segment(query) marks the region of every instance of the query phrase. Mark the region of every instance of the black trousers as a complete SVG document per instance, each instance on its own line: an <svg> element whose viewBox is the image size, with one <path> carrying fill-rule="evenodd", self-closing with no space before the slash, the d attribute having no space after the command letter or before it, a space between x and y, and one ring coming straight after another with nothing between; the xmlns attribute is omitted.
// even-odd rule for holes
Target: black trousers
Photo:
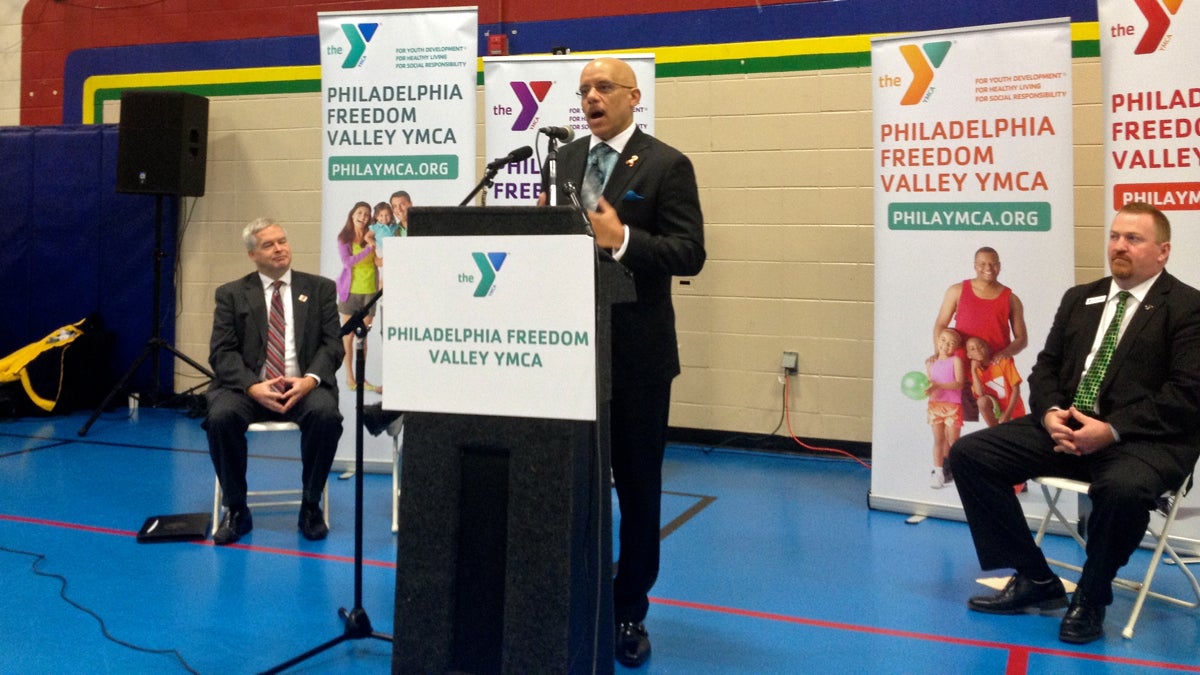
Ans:
<svg viewBox="0 0 1200 675"><path fill-rule="evenodd" d="M671 382L614 389L611 407L612 469L620 512L618 571L613 583L614 621L619 622L642 622L648 611L648 592L656 581L659 568L659 553L663 457L664 457L669 410Z"/></svg>
<svg viewBox="0 0 1200 675"><path fill-rule="evenodd" d="M963 436L951 449L949 464L966 515L981 567L985 570L1010 568L1035 578L1044 578L1051 573L1041 550L1036 545L1013 486L1037 476L1056 476L1089 482L1093 508L1087 524L1087 557L1078 585L1090 599L1106 605L1112 602L1112 580L1141 542L1156 498L1167 490L1177 488L1184 476L1162 476L1138 455L1160 451L1147 442L1123 442L1082 458L1053 451L1053 441L1035 416L1028 416Z"/></svg>
<svg viewBox="0 0 1200 675"><path fill-rule="evenodd" d="M222 388L210 392L208 396L208 412L204 426L207 431L211 461L224 493L224 502L227 507L244 507L246 503L247 429L251 422L287 420L297 423L301 431L301 445L303 501L312 504L319 504L343 429L342 420L335 391L328 387L321 386L311 392L297 403L286 415L278 415L265 409L244 392Z"/></svg>

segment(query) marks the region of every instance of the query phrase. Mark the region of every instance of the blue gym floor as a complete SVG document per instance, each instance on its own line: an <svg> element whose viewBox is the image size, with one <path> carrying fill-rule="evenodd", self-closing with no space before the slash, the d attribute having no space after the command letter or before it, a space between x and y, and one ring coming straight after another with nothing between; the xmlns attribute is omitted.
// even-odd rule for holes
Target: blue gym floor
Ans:
<svg viewBox="0 0 1200 675"><path fill-rule="evenodd" d="M654 653L642 671L655 674L804 673L1095 673L1200 672L1200 612L1149 601L1131 641L1119 636L1133 596L1119 589L1101 641L1078 648L1056 640L1061 610L1048 615L992 616L968 612L965 598L985 590L964 523L931 519L906 525L906 515L868 510L869 470L852 461L672 445L665 463L663 566L647 620ZM293 509L254 513L254 531L235 546L217 548L209 542L138 545L135 535L146 516L211 510L212 470L199 423L177 411L142 409L135 420L123 410L102 415L84 438L77 435L88 415L0 422L0 635L0 673L250 673L266 670L342 634L338 608L354 606L353 480L331 479L332 534L320 543L301 539ZM390 475L365 475L363 607L376 631L392 632L395 547L390 527ZM349 640L293 668L296 673L385 673L390 671L391 644L381 639ZM251 489L293 486L300 471L287 433L254 441L250 475ZM1053 557L1078 561L1081 556L1072 540L1052 536L1046 545ZM1182 593L1181 575L1163 567L1154 587ZM1150 555L1142 550L1129 566L1143 569Z"/></svg>

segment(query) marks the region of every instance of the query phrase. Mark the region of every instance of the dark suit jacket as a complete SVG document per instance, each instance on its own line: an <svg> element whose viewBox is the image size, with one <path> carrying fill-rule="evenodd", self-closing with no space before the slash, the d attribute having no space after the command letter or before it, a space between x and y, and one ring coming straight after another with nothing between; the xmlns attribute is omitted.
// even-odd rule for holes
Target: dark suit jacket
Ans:
<svg viewBox="0 0 1200 675"><path fill-rule="evenodd" d="M1099 389L1097 401L1098 416L1116 428L1122 441L1104 452L1134 452L1166 477L1183 476L1192 471L1200 451L1200 292L1164 271L1137 309L1120 340ZM1050 407L1069 408L1081 377L1084 363L1094 341L1105 303L1087 304L1086 299L1107 296L1111 278L1074 287L1065 293L1046 342L1029 378L1031 410L1040 419Z"/></svg>
<svg viewBox="0 0 1200 675"><path fill-rule="evenodd" d="M615 207L622 223L629 227L629 242L620 263L634 273L637 302L613 306L613 385L668 382L680 372L671 287L672 275L689 276L699 273L705 261L703 222L694 170L689 159L679 151L636 128L615 166L603 192L606 200ZM558 149L558 204L571 204L563 186L567 180L580 187L586 168L590 134Z"/></svg>
<svg viewBox="0 0 1200 675"><path fill-rule="evenodd" d="M210 389L229 388L245 392L252 384L260 381L266 354L267 324L267 309L259 274L255 272L240 279L224 284L217 289L209 362L215 374L213 385ZM344 355L336 304L336 290L334 282L325 278L293 270L291 291L297 359L301 374L312 373L321 378L321 386L337 389L336 374Z"/></svg>

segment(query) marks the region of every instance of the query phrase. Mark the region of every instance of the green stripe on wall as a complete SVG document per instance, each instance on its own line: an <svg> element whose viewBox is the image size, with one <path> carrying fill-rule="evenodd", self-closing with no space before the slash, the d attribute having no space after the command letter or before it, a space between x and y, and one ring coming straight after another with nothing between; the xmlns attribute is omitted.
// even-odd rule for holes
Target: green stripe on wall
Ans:
<svg viewBox="0 0 1200 675"><path fill-rule="evenodd" d="M1100 55L1100 44L1098 40L1081 40L1072 43L1072 58L1097 57Z"/></svg>
<svg viewBox="0 0 1200 675"><path fill-rule="evenodd" d="M692 62L668 63L659 63L656 67L657 77L706 76L746 73L778 73L863 67L870 65L870 52L853 52L848 53L801 55Z"/></svg>

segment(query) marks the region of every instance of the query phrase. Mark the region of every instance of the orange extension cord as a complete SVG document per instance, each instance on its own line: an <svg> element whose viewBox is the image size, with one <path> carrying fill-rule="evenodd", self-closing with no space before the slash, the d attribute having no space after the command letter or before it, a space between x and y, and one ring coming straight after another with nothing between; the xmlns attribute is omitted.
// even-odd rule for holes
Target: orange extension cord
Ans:
<svg viewBox="0 0 1200 675"><path fill-rule="evenodd" d="M814 446L808 444L800 440L793 431L791 422L789 401L790 397L790 384L791 378L785 374L784 399L783 404L789 437L800 446L811 451L822 452L842 455L853 460L864 467L870 469L871 465L850 453L839 449L833 448Z"/></svg>

